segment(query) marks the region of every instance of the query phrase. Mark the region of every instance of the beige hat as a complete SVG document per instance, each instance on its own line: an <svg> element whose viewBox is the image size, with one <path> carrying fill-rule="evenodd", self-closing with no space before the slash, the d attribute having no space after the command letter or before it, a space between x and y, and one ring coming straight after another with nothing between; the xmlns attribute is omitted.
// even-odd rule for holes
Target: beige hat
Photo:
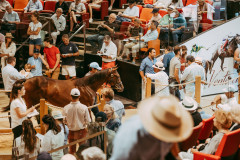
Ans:
<svg viewBox="0 0 240 160"><path fill-rule="evenodd" d="M161 61L159 61L155 63L152 67L157 69L164 70L165 70L164 65Z"/></svg>
<svg viewBox="0 0 240 160"><path fill-rule="evenodd" d="M11 33L6 33L5 39L6 38L14 38Z"/></svg>
<svg viewBox="0 0 240 160"><path fill-rule="evenodd" d="M81 156L82 155L84 160L87 159L91 159L102 160L106 160L106 156L100 148L93 146L95 147L90 147L86 149L85 149L81 152Z"/></svg>
<svg viewBox="0 0 240 160"><path fill-rule="evenodd" d="M198 108L198 104L197 103L192 97L186 96L185 96L183 100L184 101L179 102L182 108L188 111L193 111L197 109Z"/></svg>
<svg viewBox="0 0 240 160"><path fill-rule="evenodd" d="M139 104L138 108L139 115L144 127L150 134L156 138L165 142L179 142L183 141L189 137L191 135L193 126L193 121L191 116L190 113L183 109L182 108L179 104L179 102L176 97L172 96L164 96L162 97L154 96L144 100Z"/></svg>

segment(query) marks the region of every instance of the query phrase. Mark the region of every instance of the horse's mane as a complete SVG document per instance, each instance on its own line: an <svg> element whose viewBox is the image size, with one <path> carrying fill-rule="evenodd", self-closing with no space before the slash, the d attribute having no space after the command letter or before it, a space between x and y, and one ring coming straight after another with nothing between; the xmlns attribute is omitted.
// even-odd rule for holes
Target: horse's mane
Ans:
<svg viewBox="0 0 240 160"><path fill-rule="evenodd" d="M108 74L108 69L104 69L106 70L99 71L95 73L85 77L76 79L75 86L82 86L91 84L95 83L95 82L100 80L102 79L106 79L106 75Z"/></svg>

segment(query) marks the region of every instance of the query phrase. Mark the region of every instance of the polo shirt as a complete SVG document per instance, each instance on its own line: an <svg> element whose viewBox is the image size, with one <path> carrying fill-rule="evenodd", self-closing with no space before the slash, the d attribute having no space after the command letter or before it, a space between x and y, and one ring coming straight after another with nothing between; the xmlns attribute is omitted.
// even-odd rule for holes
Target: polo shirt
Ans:
<svg viewBox="0 0 240 160"><path fill-rule="evenodd" d="M66 26L66 19L61 15L58 19L56 14L54 14L51 18L53 21L56 27L57 31L64 31L64 30Z"/></svg>
<svg viewBox="0 0 240 160"><path fill-rule="evenodd" d="M29 59L28 57L28 62L26 62L32 65L30 66L35 65L35 68L30 70L32 71L31 72L33 76L42 76L42 62L41 58L38 57L36 60L34 57L30 57Z"/></svg>
<svg viewBox="0 0 240 160"><path fill-rule="evenodd" d="M78 52L78 50L77 46L73 43L69 42L69 43L70 44L66 45L63 43L61 44L59 48L61 56L62 55L66 54L70 54L73 53L71 54ZM62 58L62 65L66 65L75 66L75 56L71 56L73 57Z"/></svg>
<svg viewBox="0 0 240 160"><path fill-rule="evenodd" d="M139 8L136 6L131 7L133 8L127 7L126 9L123 13L123 15L131 16L135 17L139 17Z"/></svg>
<svg viewBox="0 0 240 160"><path fill-rule="evenodd" d="M55 65L57 60L57 56L55 55L60 54L60 52L58 48L54 46L50 47L52 48L45 47L43 51L46 55L47 61L49 65L49 66L51 69L54 68ZM58 64L58 69L60 66L60 64Z"/></svg>
<svg viewBox="0 0 240 160"><path fill-rule="evenodd" d="M20 22L19 16L17 12L13 11L11 13L5 12L4 17L3 15L3 20L6 21L12 21L10 22L15 21Z"/></svg>
<svg viewBox="0 0 240 160"><path fill-rule="evenodd" d="M147 57L144 59L143 60L140 67L139 71L143 71L145 75L147 73L155 74L154 70L152 66L156 63L156 59L154 57L153 61L148 57Z"/></svg>

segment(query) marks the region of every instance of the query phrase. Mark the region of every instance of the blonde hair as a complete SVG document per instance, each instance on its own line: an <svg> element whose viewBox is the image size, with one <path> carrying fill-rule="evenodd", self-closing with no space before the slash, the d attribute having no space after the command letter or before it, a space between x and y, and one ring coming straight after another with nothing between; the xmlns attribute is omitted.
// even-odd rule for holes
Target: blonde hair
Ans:
<svg viewBox="0 0 240 160"><path fill-rule="evenodd" d="M233 122L240 124L240 105L238 104L234 106L233 106L230 112L231 116Z"/></svg>
<svg viewBox="0 0 240 160"><path fill-rule="evenodd" d="M24 68L25 70L30 69L31 71L31 64L27 63L28 64L25 64Z"/></svg>
<svg viewBox="0 0 240 160"><path fill-rule="evenodd" d="M221 128L228 129L231 127L232 121L231 117L230 112L225 111L221 109L217 110L214 114L215 114L215 121L218 123L216 124L221 126ZM218 127L217 125L216 127Z"/></svg>
<svg viewBox="0 0 240 160"><path fill-rule="evenodd" d="M112 119L114 119L118 118L117 114L115 113L114 109L111 105L107 104L103 107L106 108L106 107L110 108L110 109L112 112Z"/></svg>

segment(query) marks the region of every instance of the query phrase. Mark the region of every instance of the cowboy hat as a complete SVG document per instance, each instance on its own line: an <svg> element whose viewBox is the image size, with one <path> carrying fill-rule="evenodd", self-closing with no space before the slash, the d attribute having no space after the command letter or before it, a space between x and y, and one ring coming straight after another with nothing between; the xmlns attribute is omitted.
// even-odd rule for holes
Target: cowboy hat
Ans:
<svg viewBox="0 0 240 160"><path fill-rule="evenodd" d="M164 70L165 70L164 65L163 63L159 61L160 62L156 62L152 67L157 69Z"/></svg>
<svg viewBox="0 0 240 160"><path fill-rule="evenodd" d="M53 118L56 119L61 119L66 118L62 115L61 111L53 111L52 114Z"/></svg>
<svg viewBox="0 0 240 160"><path fill-rule="evenodd" d="M139 104L138 109L139 107L138 112L141 120L144 127L150 134L156 138L165 142L179 142L183 141L189 137L191 135L193 126L193 121L191 116L190 113L183 109L179 106L179 101L173 96L164 96L162 97L154 96L144 100Z"/></svg>
<svg viewBox="0 0 240 160"><path fill-rule="evenodd" d="M5 39L6 38L14 38L11 33L6 33Z"/></svg>
<svg viewBox="0 0 240 160"><path fill-rule="evenodd" d="M192 97L186 96L185 96L183 100L180 102L179 102L182 108L188 111L193 111L197 109L198 108L198 104Z"/></svg>

